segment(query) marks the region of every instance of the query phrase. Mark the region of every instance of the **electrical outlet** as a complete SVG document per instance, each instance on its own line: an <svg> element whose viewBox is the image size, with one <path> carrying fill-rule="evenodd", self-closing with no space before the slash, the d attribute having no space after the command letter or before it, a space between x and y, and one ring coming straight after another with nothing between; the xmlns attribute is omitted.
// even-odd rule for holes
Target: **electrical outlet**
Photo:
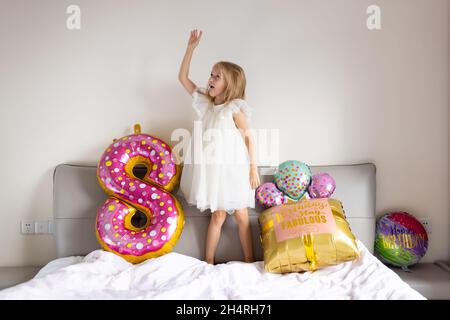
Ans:
<svg viewBox="0 0 450 320"><path fill-rule="evenodd" d="M35 232L35 225L33 221L22 221L21 224L21 233L24 234L34 234Z"/></svg>
<svg viewBox="0 0 450 320"><path fill-rule="evenodd" d="M431 234L431 221L430 219L422 218L418 220L421 222L428 234Z"/></svg>
<svg viewBox="0 0 450 320"><path fill-rule="evenodd" d="M51 220L47 220L43 221L22 221L21 224L21 233L24 234L53 234L53 221Z"/></svg>

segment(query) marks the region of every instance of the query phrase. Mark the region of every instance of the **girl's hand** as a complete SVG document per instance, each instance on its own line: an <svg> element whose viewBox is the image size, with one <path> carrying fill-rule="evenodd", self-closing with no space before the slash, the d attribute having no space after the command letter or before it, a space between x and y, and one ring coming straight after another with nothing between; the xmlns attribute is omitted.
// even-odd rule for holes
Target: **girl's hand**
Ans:
<svg viewBox="0 0 450 320"><path fill-rule="evenodd" d="M250 184L252 188L252 189L256 189L260 184L260 180L259 175L257 169L257 167L252 165L250 171Z"/></svg>
<svg viewBox="0 0 450 320"><path fill-rule="evenodd" d="M191 31L190 36L188 43L188 48L192 50L193 50L196 48L200 41L202 35L202 31L201 30L199 31L196 29L195 29Z"/></svg>

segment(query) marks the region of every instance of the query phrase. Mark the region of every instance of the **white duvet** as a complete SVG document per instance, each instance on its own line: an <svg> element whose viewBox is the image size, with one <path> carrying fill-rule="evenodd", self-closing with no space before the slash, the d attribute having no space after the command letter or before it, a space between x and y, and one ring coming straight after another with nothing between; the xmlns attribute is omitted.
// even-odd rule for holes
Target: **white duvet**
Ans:
<svg viewBox="0 0 450 320"><path fill-rule="evenodd" d="M426 299L413 289L394 272L385 266L366 249L362 243L358 241L358 245L361 249L360 259L312 272L284 274L272 274L264 271L263 262L248 263L232 262L213 266L195 258L176 253L172 253L134 265L129 263L117 255L101 250L94 251L84 257L70 257L57 259L44 266L32 280L0 291L0 299L247 299L251 300L282 299Z"/></svg>

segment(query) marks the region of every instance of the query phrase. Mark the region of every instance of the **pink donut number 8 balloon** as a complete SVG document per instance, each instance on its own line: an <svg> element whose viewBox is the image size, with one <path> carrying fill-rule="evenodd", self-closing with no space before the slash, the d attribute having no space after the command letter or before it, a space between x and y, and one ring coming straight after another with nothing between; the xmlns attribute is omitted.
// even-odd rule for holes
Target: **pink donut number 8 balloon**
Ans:
<svg viewBox="0 0 450 320"><path fill-rule="evenodd" d="M133 263L138 263L150 258L158 257L171 251L181 235L184 224L184 216L182 208L175 196L170 193L177 185L180 175L180 167L176 162L175 155L167 144L161 140L152 136L140 133L140 127L137 123L134 134L113 141L103 154L97 166L97 178L104 191L110 196L98 211L96 223L96 237L104 249L119 255ZM134 166L141 164L147 168L147 172L142 179L137 178L133 172Z"/></svg>

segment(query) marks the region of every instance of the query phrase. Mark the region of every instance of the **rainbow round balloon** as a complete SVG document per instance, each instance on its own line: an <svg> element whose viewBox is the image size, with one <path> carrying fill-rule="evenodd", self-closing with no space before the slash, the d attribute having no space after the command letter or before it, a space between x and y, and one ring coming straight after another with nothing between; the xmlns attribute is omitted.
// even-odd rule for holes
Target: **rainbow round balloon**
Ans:
<svg viewBox="0 0 450 320"><path fill-rule="evenodd" d="M383 262L394 266L401 267L405 269L409 266L416 264L426 253L428 246L428 236L426 231L422 224L413 216L406 212L392 212L383 216L378 220L376 228L375 245L375 255Z"/></svg>

